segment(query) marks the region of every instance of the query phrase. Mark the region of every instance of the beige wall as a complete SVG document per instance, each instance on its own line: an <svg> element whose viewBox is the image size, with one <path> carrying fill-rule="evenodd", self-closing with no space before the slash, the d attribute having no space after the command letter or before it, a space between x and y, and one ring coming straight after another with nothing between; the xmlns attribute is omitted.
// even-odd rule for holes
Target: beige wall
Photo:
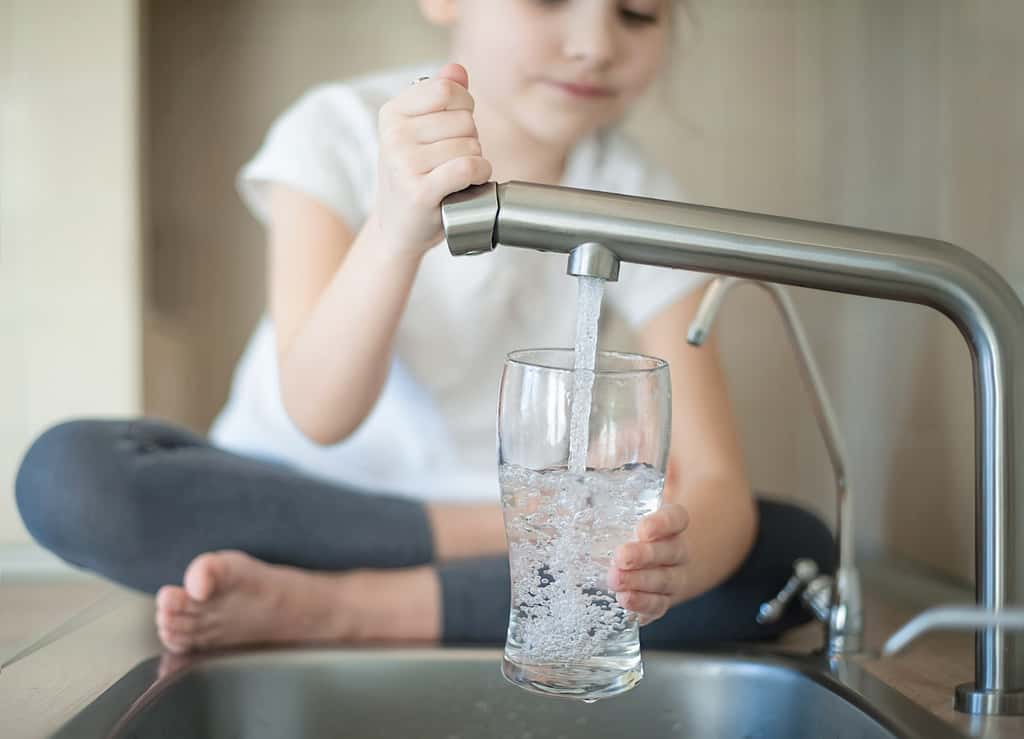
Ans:
<svg viewBox="0 0 1024 739"><path fill-rule="evenodd" d="M132 0L73 3L57 0L0 0L0 449L0 544L27 540L15 511L11 492L17 463L32 438L51 423L75 414L135 414L141 409L140 320L136 179L136 12Z"/></svg>
<svg viewBox="0 0 1024 739"><path fill-rule="evenodd" d="M701 39L677 69L673 87L687 130L653 114L645 117L650 142L671 141L666 151L694 201L941 238L967 247L995 265L1019 290L1024 284L1024 52L1024 4L1013 1L977 3L925 0L820 3L752 0L701 5ZM927 309L799 290L796 296L848 438L851 483L857 497L860 551L904 555L966 580L973 573L973 400L967 347L950 324ZM782 336L761 295L747 294L730 306L725 325L726 355L756 483L769 489L795 491L804 499L829 495L830 474L790 358L779 352Z"/></svg>

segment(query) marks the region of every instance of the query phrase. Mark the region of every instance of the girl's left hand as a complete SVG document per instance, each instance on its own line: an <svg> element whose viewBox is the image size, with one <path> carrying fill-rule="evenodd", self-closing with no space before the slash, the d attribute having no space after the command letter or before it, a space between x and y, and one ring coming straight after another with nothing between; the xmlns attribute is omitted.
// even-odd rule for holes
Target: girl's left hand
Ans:
<svg viewBox="0 0 1024 739"><path fill-rule="evenodd" d="M685 592L687 556L684 535L690 519L685 508L677 503L666 503L656 511L644 517L637 528L637 540L622 545L616 551L608 575L609 588L617 593L617 600L622 607L638 614L640 623L644 625L662 617L668 609L682 600Z"/></svg>

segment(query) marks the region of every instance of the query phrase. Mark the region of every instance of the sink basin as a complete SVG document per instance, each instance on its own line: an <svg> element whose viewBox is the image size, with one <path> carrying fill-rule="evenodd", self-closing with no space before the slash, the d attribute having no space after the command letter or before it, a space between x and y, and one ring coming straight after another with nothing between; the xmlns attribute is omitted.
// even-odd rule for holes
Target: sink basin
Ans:
<svg viewBox="0 0 1024 739"><path fill-rule="evenodd" d="M159 659L144 661L66 724L56 737L241 737L255 739L286 737L462 739L501 737L524 739L655 737L847 738L918 737L940 739L962 735L852 664L844 663L840 674L832 674L825 659L760 653L735 654L651 652L645 655L646 677L632 692L591 705L532 694L505 683L500 673L500 651L488 649L290 650L201 657L165 678L157 678Z"/></svg>

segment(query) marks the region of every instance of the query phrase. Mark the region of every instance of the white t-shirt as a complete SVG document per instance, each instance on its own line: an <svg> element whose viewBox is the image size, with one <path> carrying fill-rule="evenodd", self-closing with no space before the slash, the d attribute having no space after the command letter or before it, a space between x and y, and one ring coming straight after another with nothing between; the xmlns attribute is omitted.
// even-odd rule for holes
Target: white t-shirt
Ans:
<svg viewBox="0 0 1024 739"><path fill-rule="evenodd" d="M282 461L310 474L377 492L402 494L425 500L495 500L498 493L495 433L498 382L506 353L519 348L574 345L576 281L566 276L564 257L517 249L498 249L484 256L452 257L442 242L425 255L395 337L391 369L380 397L364 422L344 441L324 448L308 440L289 419L280 396L273 324L263 317L238 364L227 404L210 430L213 442L234 452ZM274 123L257 155L241 170L237 183L242 197L257 218L266 223L268 186L278 182L303 192L330 208L355 232L363 225L375 193L377 146L377 109L419 77L432 74L441 64L411 67L316 87L303 96ZM645 161L619 131L605 130L581 140L569 156L562 185L677 200L682 197L669 173ZM631 330L699 284L700 274L623 264L619 282L607 285L601 344L616 349L633 349ZM366 275L369 280L386 279L387 275Z"/></svg>

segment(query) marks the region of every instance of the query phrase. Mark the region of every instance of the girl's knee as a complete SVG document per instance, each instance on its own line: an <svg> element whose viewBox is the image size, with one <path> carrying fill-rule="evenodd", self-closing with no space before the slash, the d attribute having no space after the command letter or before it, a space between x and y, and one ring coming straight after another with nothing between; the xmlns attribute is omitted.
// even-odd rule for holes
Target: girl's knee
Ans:
<svg viewBox="0 0 1024 739"><path fill-rule="evenodd" d="M830 529L816 514L794 504L762 499L758 501L759 517L759 532L753 554L764 564L770 563L789 572L795 559L806 558L813 559L822 572L834 573L837 563L836 542Z"/></svg>
<svg viewBox="0 0 1024 739"><path fill-rule="evenodd" d="M88 526L106 506L101 498L109 495L110 487L108 478L114 452L111 429L112 421L74 420L50 428L35 440L26 453L20 465L15 482L15 494L17 506L26 528L39 543L59 553L76 537L77 530Z"/></svg>

